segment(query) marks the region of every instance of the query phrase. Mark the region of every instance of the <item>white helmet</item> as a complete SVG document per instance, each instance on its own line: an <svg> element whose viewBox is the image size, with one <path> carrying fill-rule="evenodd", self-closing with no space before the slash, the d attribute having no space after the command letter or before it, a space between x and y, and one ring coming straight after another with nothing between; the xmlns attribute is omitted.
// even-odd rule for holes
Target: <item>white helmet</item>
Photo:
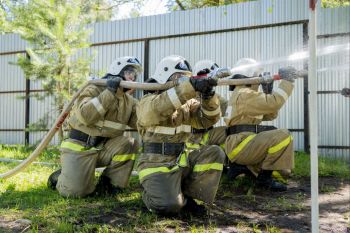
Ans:
<svg viewBox="0 0 350 233"><path fill-rule="evenodd" d="M211 60L203 60L199 61L195 64L193 74L196 75L197 75L199 71L206 69L210 69L208 70L213 71L218 68L220 67L217 64Z"/></svg>
<svg viewBox="0 0 350 233"><path fill-rule="evenodd" d="M256 60L249 58L242 58L237 62L231 71L233 76L237 74L243 75L247 77L252 77L257 76L262 73L262 68L260 67L258 67L258 63Z"/></svg>
<svg viewBox="0 0 350 233"><path fill-rule="evenodd" d="M125 57L121 57L114 60L109 67L107 73L113 75L118 75L126 66L130 66L134 67L137 71L137 72L141 73L142 71L142 66L138 59L136 57L126 56Z"/></svg>
<svg viewBox="0 0 350 233"><path fill-rule="evenodd" d="M166 83L169 78L175 73L180 73L192 75L191 68L187 60L181 56L175 55L171 55L162 59L157 66L154 74L152 78L156 80L158 83L162 84Z"/></svg>

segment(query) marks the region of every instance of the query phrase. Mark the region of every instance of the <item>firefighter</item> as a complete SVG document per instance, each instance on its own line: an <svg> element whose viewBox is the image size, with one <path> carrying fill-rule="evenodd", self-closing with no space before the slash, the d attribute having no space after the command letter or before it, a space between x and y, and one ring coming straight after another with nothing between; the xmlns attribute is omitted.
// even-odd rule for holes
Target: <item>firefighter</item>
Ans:
<svg viewBox="0 0 350 233"><path fill-rule="evenodd" d="M213 203L217 190L223 167L225 156L221 148L215 145L203 147L188 153L184 145L191 134L191 127L202 128L208 128L215 124L220 118L220 107L219 100L213 88L217 83L215 79L208 77L200 79L191 78L191 67L184 57L173 55L162 59L156 68L152 81L163 84L168 81L176 81L178 85L164 92L152 93L146 95L141 99L137 109L138 121L138 130L143 140L143 152L139 158L138 167L139 178L144 190L142 199L150 211L159 214L177 214L184 207L191 210L200 212L204 210L204 206L200 206L193 200L196 199L208 204ZM203 94L203 101L199 104L195 99L197 90Z"/></svg>
<svg viewBox="0 0 350 233"><path fill-rule="evenodd" d="M225 143L225 151L231 163L230 172L233 177L241 173L248 169L257 175L256 185L274 191L284 191L288 188L283 184L273 179L271 174L275 170L291 170L294 166L293 139L287 129L277 129L272 126L266 126L258 125L263 121L268 121L276 118L279 110L284 104L292 92L294 85L294 81L297 77L297 72L295 68L291 67L288 67L279 69L279 74L282 79L277 89L272 91L272 85L263 87L266 93L258 91L258 85L230 86L230 91L233 91L229 100L229 113L225 120L228 136ZM238 72L233 74L233 78L249 78L260 74L261 70L257 69L257 63L254 59L245 58L238 61L234 69Z"/></svg>
<svg viewBox="0 0 350 233"><path fill-rule="evenodd" d="M203 145L217 145L224 149L224 145L226 138L226 127L222 126L212 127L201 129L192 128L192 135L186 144L187 149L199 149ZM201 60L196 63L194 67L193 73L199 78L201 78L202 74L204 78L208 73L213 72L219 69L219 67L216 63L211 60ZM218 94L220 102L221 116L224 117L227 107L227 100ZM201 98L200 92L196 97L200 104Z"/></svg>
<svg viewBox="0 0 350 233"><path fill-rule="evenodd" d="M126 127L136 128L137 117L136 114L136 106L138 101L126 93L127 89L119 87L121 80L130 81L135 81L137 77L142 71L142 66L137 58L128 56L116 59L110 66L107 73L102 79L107 79L107 83L106 87L98 86L91 84L82 92L73 107L68 123L71 128L69 134L69 138L63 141L60 147L62 168L51 175L48 180L48 186L53 189L57 189L62 196L71 197L84 197L88 195L100 195L109 194L113 195L119 192L122 188L126 187L135 162L135 154L138 149L138 142L134 139L123 136ZM96 186L95 185L95 167L106 167L103 172Z"/></svg>

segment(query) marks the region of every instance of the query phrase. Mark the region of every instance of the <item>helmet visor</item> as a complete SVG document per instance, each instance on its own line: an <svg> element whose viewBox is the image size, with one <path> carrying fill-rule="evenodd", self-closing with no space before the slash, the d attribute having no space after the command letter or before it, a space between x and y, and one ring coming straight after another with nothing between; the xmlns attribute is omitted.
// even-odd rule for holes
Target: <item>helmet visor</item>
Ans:
<svg viewBox="0 0 350 233"><path fill-rule="evenodd" d="M136 58L131 58L126 61L129 63L137 64L141 66L141 65L140 61Z"/></svg>
<svg viewBox="0 0 350 233"><path fill-rule="evenodd" d="M191 67L187 61L185 60L184 60L180 62L174 67L179 70L190 71L190 72L192 71Z"/></svg>
<svg viewBox="0 0 350 233"><path fill-rule="evenodd" d="M219 68L219 67L215 62L210 68L211 70L215 70Z"/></svg>

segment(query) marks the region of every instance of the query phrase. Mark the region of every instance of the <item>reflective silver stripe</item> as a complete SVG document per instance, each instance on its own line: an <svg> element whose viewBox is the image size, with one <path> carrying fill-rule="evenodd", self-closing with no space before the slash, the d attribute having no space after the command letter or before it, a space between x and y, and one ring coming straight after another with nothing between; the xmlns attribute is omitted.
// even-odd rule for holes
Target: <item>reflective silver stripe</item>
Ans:
<svg viewBox="0 0 350 233"><path fill-rule="evenodd" d="M258 115L254 116L249 116L249 117L257 119L263 119L263 115Z"/></svg>
<svg viewBox="0 0 350 233"><path fill-rule="evenodd" d="M230 117L231 115L232 110L232 106L228 106L225 113L225 117Z"/></svg>
<svg viewBox="0 0 350 233"><path fill-rule="evenodd" d="M163 134L170 135L174 135L179 133L184 132L190 133L191 131L191 126L189 125L181 125L177 127L169 127L157 126L152 128L148 128L147 131L148 132Z"/></svg>
<svg viewBox="0 0 350 233"><path fill-rule="evenodd" d="M174 88L170 88L172 89L167 90L167 93L170 100L175 108L177 109L182 106L181 102L178 97Z"/></svg>
<svg viewBox="0 0 350 233"><path fill-rule="evenodd" d="M207 115L208 116L214 116L220 114L221 114L221 109L219 105L218 108L214 109L216 110L210 111L203 108L201 108L203 113Z"/></svg>
<svg viewBox="0 0 350 233"><path fill-rule="evenodd" d="M278 94L283 97L283 98L285 102L288 98L288 95L283 89L279 88L274 91L274 92Z"/></svg>
<svg viewBox="0 0 350 233"><path fill-rule="evenodd" d="M97 97L96 97L92 99L91 102L94 106L101 116L103 116L106 112L106 110L105 110L100 102Z"/></svg>
<svg viewBox="0 0 350 233"><path fill-rule="evenodd" d="M191 126L189 125L181 125L177 127L176 128L176 133L186 132L187 133L191 133Z"/></svg>
<svg viewBox="0 0 350 233"><path fill-rule="evenodd" d="M98 121L95 125L102 128L104 127L109 128L120 130L125 130L127 126L127 125L105 120L106 121Z"/></svg>

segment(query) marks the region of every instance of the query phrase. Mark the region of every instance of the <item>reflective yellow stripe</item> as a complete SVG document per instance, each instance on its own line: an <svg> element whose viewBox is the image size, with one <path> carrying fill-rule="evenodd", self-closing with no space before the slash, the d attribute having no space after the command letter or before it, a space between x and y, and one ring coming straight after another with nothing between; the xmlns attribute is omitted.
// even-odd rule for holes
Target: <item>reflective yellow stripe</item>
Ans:
<svg viewBox="0 0 350 233"><path fill-rule="evenodd" d="M250 135L241 142L228 156L230 160L234 160L233 159L246 145L247 144L257 135L255 134L251 135Z"/></svg>
<svg viewBox="0 0 350 233"><path fill-rule="evenodd" d="M225 147L225 143L224 143L220 145L221 149L223 149L224 151Z"/></svg>
<svg viewBox="0 0 350 233"><path fill-rule="evenodd" d="M292 140L293 140L292 136L290 136L288 137L278 144L274 146L269 148L268 151L269 154L272 154L277 152L289 145Z"/></svg>
<svg viewBox="0 0 350 233"><path fill-rule="evenodd" d="M223 164L219 163L210 163L206 164L198 164L194 166L193 171L196 172L201 172L211 170L217 170L222 171L223 169Z"/></svg>
<svg viewBox="0 0 350 233"><path fill-rule="evenodd" d="M139 172L139 179L141 180L145 178L147 176L156 173L160 172L163 173L167 173L172 172L179 169L179 166L175 166L171 168L166 167L162 167L148 168L144 169Z"/></svg>
<svg viewBox="0 0 350 233"><path fill-rule="evenodd" d="M187 155L186 153L182 153L180 156L180 158L178 164L180 167L187 167Z"/></svg>
<svg viewBox="0 0 350 233"><path fill-rule="evenodd" d="M288 183L286 179L284 179L282 175L281 175L279 171L273 171L272 173L272 177L278 181L282 183L286 184Z"/></svg>
<svg viewBox="0 0 350 233"><path fill-rule="evenodd" d="M203 136L203 137L200 143L202 145L206 145L208 141L209 137L209 133L207 131Z"/></svg>
<svg viewBox="0 0 350 233"><path fill-rule="evenodd" d="M82 152L80 151L95 150L97 149L93 147L92 148L81 146L81 145L66 141L65 141L61 143L61 148L68 149L75 151Z"/></svg>
<svg viewBox="0 0 350 233"><path fill-rule="evenodd" d="M127 154L123 155L115 155L112 160L115 161L122 161L135 160L136 156L136 154Z"/></svg>
<svg viewBox="0 0 350 233"><path fill-rule="evenodd" d="M187 143L186 144L186 148L189 149L199 149L200 147L200 145L199 144Z"/></svg>

